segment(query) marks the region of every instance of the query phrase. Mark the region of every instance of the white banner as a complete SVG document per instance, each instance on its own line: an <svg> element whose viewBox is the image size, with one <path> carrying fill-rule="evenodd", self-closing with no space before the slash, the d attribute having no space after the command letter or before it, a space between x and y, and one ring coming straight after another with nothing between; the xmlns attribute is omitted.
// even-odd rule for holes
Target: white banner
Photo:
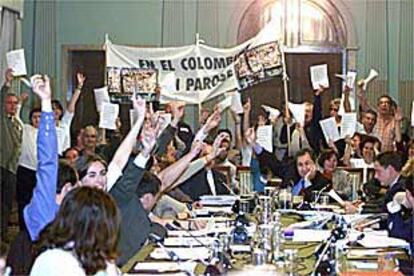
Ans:
<svg viewBox="0 0 414 276"><path fill-rule="evenodd" d="M192 104L198 104L234 89L243 89L256 83L281 74L282 70L279 46L274 33L275 29L268 25L254 38L242 44L232 48L215 48L199 43L192 45L180 47L158 48L145 48L116 45L107 39L105 44L108 80L108 89L109 93L131 94L135 92L152 93L158 84L161 88L161 101L179 100Z"/></svg>

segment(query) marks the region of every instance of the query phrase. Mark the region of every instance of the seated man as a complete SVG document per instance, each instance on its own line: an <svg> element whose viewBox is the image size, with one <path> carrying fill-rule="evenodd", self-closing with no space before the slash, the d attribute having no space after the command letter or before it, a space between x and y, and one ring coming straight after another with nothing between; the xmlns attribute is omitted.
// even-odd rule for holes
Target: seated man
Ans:
<svg viewBox="0 0 414 276"><path fill-rule="evenodd" d="M312 201L312 191L320 191L323 189L327 189L329 181L325 179L321 173L317 171L315 161L312 152L308 149L303 149L296 154L295 161L296 170L294 174L285 178L284 181L285 182L293 184L292 189L292 196L303 195L305 201Z"/></svg>
<svg viewBox="0 0 414 276"><path fill-rule="evenodd" d="M363 207L363 212L369 213L382 212L386 212L386 205L393 200L394 196L399 192L403 192L405 183L404 177L400 173L404 163L402 154L395 152L384 152L376 157L374 164L375 178L364 184L363 190L365 191L367 201ZM348 212L355 212L356 210L352 205L347 205Z"/></svg>
<svg viewBox="0 0 414 276"><path fill-rule="evenodd" d="M403 239L410 243L411 251L413 255L414 245L414 236L413 227L414 223L413 219L414 203L414 180L412 175L406 182L405 193L401 192L396 194L391 202L387 203L387 209L389 213L388 222L388 230L391 237L395 237ZM409 211L411 214L406 221L404 219L403 212L405 208L410 209Z"/></svg>
<svg viewBox="0 0 414 276"><path fill-rule="evenodd" d="M226 177L221 173L217 171L213 168L217 160L213 159L214 160L209 160L205 167L191 177L180 185L180 190L184 193L188 195L194 201L199 200L200 196L205 195L214 195L227 194L232 193L231 189L226 184ZM203 156L207 156L216 151L222 151L221 146L222 146L221 140L220 145L207 145L203 152ZM218 141L223 139L215 139ZM218 154L212 154L216 156Z"/></svg>

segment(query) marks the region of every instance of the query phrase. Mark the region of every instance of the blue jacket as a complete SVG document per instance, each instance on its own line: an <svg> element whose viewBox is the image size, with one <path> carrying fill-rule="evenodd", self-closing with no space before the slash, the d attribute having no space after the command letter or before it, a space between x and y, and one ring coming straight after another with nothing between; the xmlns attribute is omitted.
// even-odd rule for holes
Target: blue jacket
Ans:
<svg viewBox="0 0 414 276"><path fill-rule="evenodd" d="M38 162L36 176L36 184L31 201L24 209L24 220L32 241L36 241L44 227L54 219L59 207L55 200L56 196L56 187L58 172L58 155L57 138L54 115L53 112L42 112L39 127L37 141L37 150Z"/></svg>
<svg viewBox="0 0 414 276"><path fill-rule="evenodd" d="M393 237L403 239L407 241L410 245L411 253L413 256L414 252L414 238L413 225L414 221L413 216L410 216L410 218L406 220L404 220L403 216L401 211L394 213L390 213L388 219L388 228L390 236Z"/></svg>

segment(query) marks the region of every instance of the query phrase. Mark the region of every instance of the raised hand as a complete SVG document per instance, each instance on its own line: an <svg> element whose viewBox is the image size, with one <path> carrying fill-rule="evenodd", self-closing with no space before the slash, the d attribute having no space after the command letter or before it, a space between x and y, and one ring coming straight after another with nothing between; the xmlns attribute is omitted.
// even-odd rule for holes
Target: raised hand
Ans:
<svg viewBox="0 0 414 276"><path fill-rule="evenodd" d="M190 152L194 157L198 156L204 147L204 143L201 141L194 141L192 144Z"/></svg>
<svg viewBox="0 0 414 276"><path fill-rule="evenodd" d="M21 104L23 104L28 100L29 96L30 95L26 92L23 92L20 96L20 100Z"/></svg>
<svg viewBox="0 0 414 276"><path fill-rule="evenodd" d="M143 136L142 142L141 140L143 147L142 153L145 157L149 157L156 143L157 134L159 129L153 128L151 126L143 129L142 138Z"/></svg>
<svg viewBox="0 0 414 276"><path fill-rule="evenodd" d="M351 91L352 90L349 86L345 85L344 88L343 92L345 95L349 95L349 94Z"/></svg>
<svg viewBox="0 0 414 276"><path fill-rule="evenodd" d="M220 133L215 139L212 146L212 150L209 154L210 159L213 159L219 155L223 152L226 151L224 150L226 149L221 147L222 142L226 137L226 133Z"/></svg>
<svg viewBox="0 0 414 276"><path fill-rule="evenodd" d="M10 68L8 68L5 73L5 84L8 86L10 86L12 81L14 77L13 74L13 70Z"/></svg>
<svg viewBox="0 0 414 276"><path fill-rule="evenodd" d="M209 133L212 129L216 128L219 124L221 119L220 110L216 109L209 117L206 122L204 126L204 131L205 133Z"/></svg>
<svg viewBox="0 0 414 276"><path fill-rule="evenodd" d="M146 109L146 104L145 99L144 99L141 97L135 98L137 97L132 97L133 108L137 116L138 121L139 120L143 120L145 119Z"/></svg>
<svg viewBox="0 0 414 276"><path fill-rule="evenodd" d="M251 101L250 97L248 97L246 102L243 106L243 110L245 113L249 113L251 110Z"/></svg>
<svg viewBox="0 0 414 276"><path fill-rule="evenodd" d="M50 81L47 75L42 76L40 75L35 75L31 77L31 82L32 88L35 94L36 94L43 100L51 99L51 94Z"/></svg>
<svg viewBox="0 0 414 276"><path fill-rule="evenodd" d="M394 118L397 122L401 122L403 118L403 115L400 107L397 107L394 112Z"/></svg>
<svg viewBox="0 0 414 276"><path fill-rule="evenodd" d="M256 140L256 136L254 128L250 128L246 130L245 135L245 139L248 145L254 146L253 145L255 144Z"/></svg>
<svg viewBox="0 0 414 276"><path fill-rule="evenodd" d="M328 88L321 85L319 85L319 88L315 91L315 95L318 96L322 94L324 92L328 90Z"/></svg>
<svg viewBox="0 0 414 276"><path fill-rule="evenodd" d="M77 79L77 88L80 89L82 88L86 79L85 75L81 73L78 72L76 75Z"/></svg>

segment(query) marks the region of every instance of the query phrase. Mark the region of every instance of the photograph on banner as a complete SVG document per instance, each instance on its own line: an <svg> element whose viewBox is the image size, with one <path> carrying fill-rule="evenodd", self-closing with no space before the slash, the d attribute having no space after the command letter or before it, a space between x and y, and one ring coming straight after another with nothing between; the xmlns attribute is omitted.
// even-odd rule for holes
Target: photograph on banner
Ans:
<svg viewBox="0 0 414 276"><path fill-rule="evenodd" d="M153 93L157 85L158 73L156 69L129 68L121 68L107 67L108 87L108 93L118 93L131 95L136 92L139 93Z"/></svg>
<svg viewBox="0 0 414 276"><path fill-rule="evenodd" d="M237 58L234 65L239 84L240 89L244 89L261 82L271 79L271 78L282 74L282 66L278 41L263 44L251 49L247 50Z"/></svg>

